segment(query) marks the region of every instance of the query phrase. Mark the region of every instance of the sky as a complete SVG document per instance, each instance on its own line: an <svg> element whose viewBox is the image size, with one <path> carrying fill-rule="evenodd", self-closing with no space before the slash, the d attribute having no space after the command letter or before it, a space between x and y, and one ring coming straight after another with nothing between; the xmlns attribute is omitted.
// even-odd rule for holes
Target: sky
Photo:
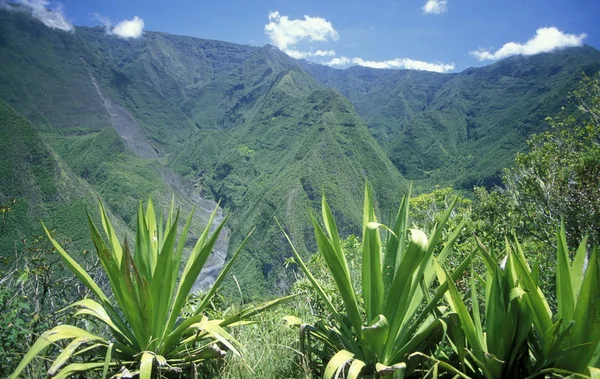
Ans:
<svg viewBox="0 0 600 379"><path fill-rule="evenodd" d="M458 72L470 67L486 65L513 55L530 55L568 47L588 44L600 50L600 0L411 0L361 1L239 0L233 1L177 0L173 1L139 0L16 0L31 9L32 14L51 27L71 32L73 26L103 26L107 33L119 38L143 38L144 31L154 31L261 46L270 43L295 58L301 58L338 68L359 65L378 68L415 69L443 72Z"/></svg>

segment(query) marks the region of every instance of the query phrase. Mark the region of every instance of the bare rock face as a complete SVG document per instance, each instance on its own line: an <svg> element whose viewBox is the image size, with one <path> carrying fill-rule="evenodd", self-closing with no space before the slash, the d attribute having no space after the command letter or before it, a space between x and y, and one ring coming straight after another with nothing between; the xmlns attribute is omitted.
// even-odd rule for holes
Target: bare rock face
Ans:
<svg viewBox="0 0 600 379"><path fill-rule="evenodd" d="M201 223L205 225L214 209L217 208L216 215L211 228L211 233L222 222L225 216L224 211L215 201L203 198L201 195L192 191L193 185L185 181L179 174L167 167L161 167L161 173L163 178L176 192L180 194L195 207L195 216L199 218ZM197 293L208 289L215 281L226 260L230 237L230 229L223 228L211 255L210 256L192 288L192 293ZM191 231L186 242L186 257L190 253L197 241L198 237Z"/></svg>

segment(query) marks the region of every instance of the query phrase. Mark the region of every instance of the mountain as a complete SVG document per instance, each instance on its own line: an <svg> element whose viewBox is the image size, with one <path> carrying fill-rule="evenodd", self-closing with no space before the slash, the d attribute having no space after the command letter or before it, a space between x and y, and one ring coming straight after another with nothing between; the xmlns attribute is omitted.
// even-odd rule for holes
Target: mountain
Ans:
<svg viewBox="0 0 600 379"><path fill-rule="evenodd" d="M89 248L87 241L89 233L84 219L86 207L95 214L97 195L94 190L70 170L64 162L44 141L34 126L5 102L0 99L0 178L0 203L5 209L0 227L0 255L11 258L16 252L21 250L17 243L24 239L28 241L44 234L40 220L44 220L51 229L57 228L57 239L71 239L71 244L80 249ZM124 231L124 223L118 219L117 225Z"/></svg>
<svg viewBox="0 0 600 379"><path fill-rule="evenodd" d="M421 192L437 184L471 189L474 183L490 183L524 146L529 134L544 129L543 119L559 110L567 92L574 88L582 73L599 69L600 53L590 46L528 57L513 57L488 66L450 75L408 70L379 70L360 67L338 70L293 59L272 46L256 47L148 31L140 39L121 39L98 28L78 27L71 33L50 29L18 9L0 11L0 97L5 115L1 127L8 145L0 155L8 168L0 192L2 204L14 198L25 204L19 214L19 230L3 240L4 244L33 232L40 218L56 229L84 221L83 207L94 209L97 197L103 200L127 236L135 227L135 215L139 202L150 196L160 206L167 207L172 197L185 214L196 206L193 230L200 230L218 200L220 217L230 214L229 231L222 237L207 278L214 278L230 247L236 248L253 228L257 227L233 271L245 297L254 298L269 293L285 292L294 276L283 264L291 252L276 223L276 216L305 257L315 250L308 211L319 210L321 193L327 196L344 235L360 232L363 187L367 178L374 187L380 209L393 209L411 179ZM83 226L71 229L77 240L84 240Z"/></svg>
<svg viewBox="0 0 600 379"><path fill-rule="evenodd" d="M515 56L485 67L471 68L456 74L444 74L406 70L386 70L356 67L342 71L302 61L302 67L324 85L336 89L350 100L402 174L424 188L437 184L450 184L469 190L477 183L490 184L496 181L502 169L511 163L516 153L526 148L525 142L528 136L541 131L546 127L544 119L557 113L569 92L574 90L583 73L590 75L600 69L600 51L588 46L529 56Z"/></svg>
<svg viewBox="0 0 600 379"><path fill-rule="evenodd" d="M211 192L232 215L232 240L240 239L256 227L255 233L246 246L249 255L241 256L235 271L245 296L253 297L267 291L285 291L290 282L289 274L284 271L284 260L293 254L283 239L274 217L278 219L293 238L295 246L305 254L316 250L308 210L319 210L322 192L327 195L337 220L342 220L342 234L359 234L362 216L362 198L365 177L373 184L381 204L397 203L407 184L372 136L347 99L335 91L320 88L311 76L293 66L269 81L269 89L255 113L234 129L203 131L171 156L170 165L186 176L195 177L202 188Z"/></svg>
<svg viewBox="0 0 600 379"><path fill-rule="evenodd" d="M269 45L262 48L149 32L140 40L123 40L105 34L101 28L76 28L74 33L54 32L24 13L0 11L1 98L32 121L43 141L80 181L93 190L128 227L133 229L138 201L148 196L164 207L174 193L176 202L186 212L193 205L210 205L210 199L221 200L221 205L231 216L231 245L236 247L255 225L256 232L234 272L250 298L284 290L291 283L292 273L283 268L283 259L292 253L273 220L274 215L291 231L299 248L306 254L315 249L310 235L309 208L318 209L322 190L331 198L335 212L344 218L343 231L358 233L361 216L362 193L366 177L373 181L382 203L396 202L406 184L347 100L337 92L326 89L300 68L298 62ZM221 263L226 246L219 252ZM205 219L203 211L196 224Z"/></svg>
<svg viewBox="0 0 600 379"><path fill-rule="evenodd" d="M160 152L197 129L191 124L175 123L178 110L165 104L141 83L121 87L114 79L123 77L89 41L77 33L67 33L50 29L28 15L14 11L0 11L0 98L11 117L3 119L2 130L11 136L4 141L14 149L4 150L5 160L20 168L4 175L19 184L3 190L1 201L6 202L15 199L30 211L21 214L13 211L10 215L20 227L6 239L27 237L33 233L40 235L40 217L51 228L70 235L76 241L89 241L89 235L85 221L85 209L95 212L98 198L102 199L121 228L122 234L131 236L135 226L135 216L139 203L151 196L158 206L166 209L173 198L184 214L196 208L188 246L192 245L197 235L193 231L201 231L216 203L200 196L178 175L160 162ZM208 265L208 281L214 278L227 255L229 234L226 230L218 243L216 251ZM29 171L39 173L43 186L30 187L20 175ZM161 117L171 118L171 123L157 135L153 131ZM26 154L27 149L44 152L42 158L31 161ZM13 244L3 244L2 255L11 251ZM100 30L84 28L83 32L102 34ZM70 193L83 193L81 202ZM88 245L75 244L74 250L80 250ZM17 128L12 120L21 117ZM217 221L223 218L221 209ZM57 203L54 198L66 200ZM54 188L60 183L60 191Z"/></svg>

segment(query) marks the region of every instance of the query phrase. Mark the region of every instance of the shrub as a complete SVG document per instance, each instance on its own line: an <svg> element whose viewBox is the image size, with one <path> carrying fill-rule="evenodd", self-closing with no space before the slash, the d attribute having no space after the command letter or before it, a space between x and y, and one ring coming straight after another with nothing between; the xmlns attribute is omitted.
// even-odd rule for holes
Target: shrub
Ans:
<svg viewBox="0 0 600 379"><path fill-rule="evenodd" d="M102 372L103 377L118 370L123 374L139 375L141 379L155 377L160 374L181 372L185 367L195 371L195 365L209 359L223 357L226 349L238 353L239 343L223 328L243 321L281 302L283 298L245 309L224 319L210 320L202 313L241 250L243 243L220 273L211 289L190 317L180 317L194 283L211 252L224 225L225 219L210 233L216 210L212 214L208 223L189 256L180 276L180 270L186 238L192 217L188 218L178 242L176 241L179 212L175 214L172 205L163 229L162 218L157 222L153 204L149 200L145 213L140 203L137 219L137 231L134 254L131 254L127 239L121 245L101 203L100 206L102 223L108 242L103 240L88 213L88 218L92 239L112 290L113 303L100 287L78 263L69 256L59 243L54 240L46 230L51 241L69 268L91 291L97 300L86 298L69 305L78 309L74 316L88 316L104 327L97 332L91 332L72 325L59 325L44 333L30 349L12 375L16 378L34 358L48 347L65 340L70 341L55 358L48 372L48 376L65 377L81 372L95 371Z"/></svg>

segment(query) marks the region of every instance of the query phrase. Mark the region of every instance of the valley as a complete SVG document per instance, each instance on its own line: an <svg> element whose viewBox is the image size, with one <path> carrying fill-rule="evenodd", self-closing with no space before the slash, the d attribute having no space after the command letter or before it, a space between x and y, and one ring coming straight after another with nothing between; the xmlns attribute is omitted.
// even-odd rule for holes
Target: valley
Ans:
<svg viewBox="0 0 600 379"><path fill-rule="evenodd" d="M1 236L2 255L10 256L15 240L41 234L40 218L55 230L70 230L74 250L92 249L87 240L84 209L94 210L97 199L104 201L122 234L133 235L139 201L151 197L158 207L166 208L173 197L184 215L196 207L192 230L200 231L217 202L230 219L208 270L213 279L229 253L255 228L254 233L232 271L249 300L287 292L294 278L283 262L293 254L276 224L275 217L284 226L305 258L316 251L308 210L319 210L321 194L326 194L343 235L360 234L364 180L373 184L377 204L384 210L395 207L411 181L416 193L429 192L439 186L451 186L468 194L476 184L488 187L499 184L502 170L513 162L516 153L526 150L527 137L548 128L544 120L565 104L565 94L575 89L583 73L590 75L600 69L600 52L589 45L526 57L515 56L487 66L447 74L410 70L387 70L356 67L341 70L293 59L272 45L260 47L146 31L143 38L126 40L107 35L102 28L77 27L73 33L50 29L25 13L2 10L0 14L0 97L2 104L4 143L1 159L19 168L3 173L0 204L18 199L11 230ZM23 145L38 152L39 158L22 150ZM192 235L186 246L191 247L197 235ZM22 172L31 172L29 179L23 179Z"/></svg>

